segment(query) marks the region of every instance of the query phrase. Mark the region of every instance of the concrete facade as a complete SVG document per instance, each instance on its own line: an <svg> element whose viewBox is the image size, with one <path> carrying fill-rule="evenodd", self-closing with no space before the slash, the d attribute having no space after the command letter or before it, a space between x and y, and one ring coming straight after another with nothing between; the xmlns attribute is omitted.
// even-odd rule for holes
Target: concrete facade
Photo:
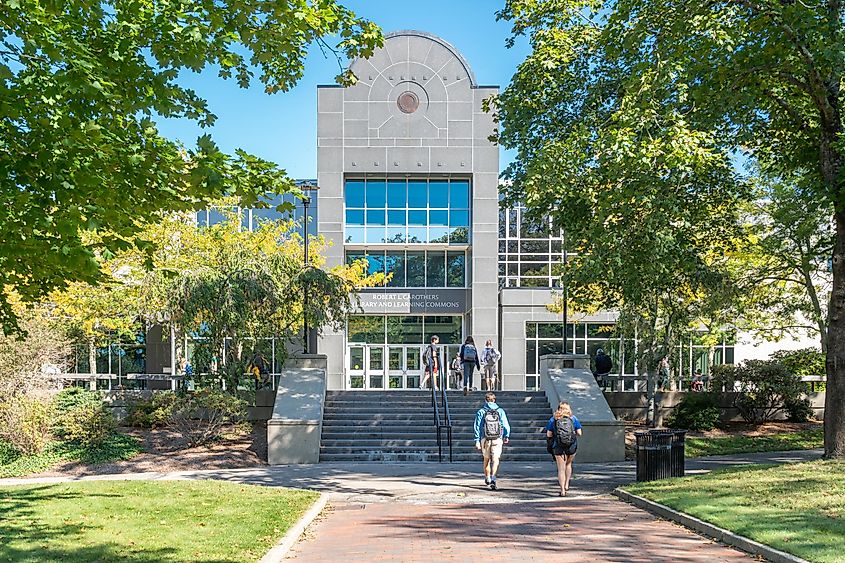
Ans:
<svg viewBox="0 0 845 563"><path fill-rule="evenodd" d="M318 355L303 355L289 359L288 368L281 372L271 418L267 421L268 463L274 465L309 463L319 463L322 426L326 387L326 357Z"/></svg>
<svg viewBox="0 0 845 563"><path fill-rule="evenodd" d="M540 368L541 385L554 410L560 401L567 401L571 405L573 413L583 425L583 439L579 440L578 459L582 462L594 462L621 461L625 459L625 429L624 422L618 421L589 368L590 357L586 355L544 355L540 361Z"/></svg>
<svg viewBox="0 0 845 563"><path fill-rule="evenodd" d="M501 349L504 353L501 361L502 383L504 390L525 390L526 354L526 322L556 322L560 324L563 320L562 313L553 312L547 307L556 301L552 289L505 288L499 292ZM569 319L569 322L600 322L615 323L618 314L611 312L588 315L580 315Z"/></svg>
<svg viewBox="0 0 845 563"><path fill-rule="evenodd" d="M466 178L470 181L471 229L467 257L467 286L472 288L463 312L463 335L472 334L482 345L486 338L498 342L497 265L498 193L499 151L487 138L495 131L492 116L482 111L482 100L499 91L497 87L479 86L468 64L456 49L440 38L417 31L400 31L386 35L384 46L369 59L354 60L351 67L359 81L352 87L327 86L318 88L318 145L317 174L320 204L318 231L331 242L326 257L329 269L345 261L344 223L345 219L344 181L348 178ZM327 382L329 389L345 389L347 384L345 376L346 338L342 331L326 331L318 343L318 351L328 357ZM418 107L401 107L400 96L418 102ZM419 249L421 245L391 244L390 249Z"/></svg>

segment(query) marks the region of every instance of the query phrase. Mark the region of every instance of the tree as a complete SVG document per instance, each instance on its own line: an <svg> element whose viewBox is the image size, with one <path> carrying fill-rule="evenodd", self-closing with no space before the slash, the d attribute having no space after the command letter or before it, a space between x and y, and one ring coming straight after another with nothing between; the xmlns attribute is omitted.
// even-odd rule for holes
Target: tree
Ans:
<svg viewBox="0 0 845 563"><path fill-rule="evenodd" d="M48 309L42 306L26 305L13 293L6 297L11 302L22 328L26 332L25 336L16 335L12 336L0 335L0 403L22 394L32 394L60 388L60 383L50 376L66 371L66 364L70 353L69 344L61 329L55 325Z"/></svg>
<svg viewBox="0 0 845 563"><path fill-rule="evenodd" d="M179 342L187 335L194 339L194 372L207 371L212 379L225 379L230 389L235 389L238 380L246 371L260 340L276 337L276 357L282 361L288 356L288 347L302 335L304 315L308 317L309 326L319 332L326 326L340 326L351 312L357 311L356 288L384 284L384 273L368 277L366 262L362 261L325 271L322 253L327 243L322 236L313 237L309 246L309 266L304 266L304 242L291 221L266 221L252 231L242 230L240 217L233 211L225 211L226 221L199 229L183 216L171 214L149 230L149 238L156 243L152 267L148 272L135 268L142 276L140 298L145 317L170 323ZM308 290L307 304L303 297Z"/></svg>
<svg viewBox="0 0 845 563"><path fill-rule="evenodd" d="M743 289L741 296L743 327L768 337L778 338L783 335L797 332L818 336L822 352L827 351L827 295L831 288L832 279L828 264L833 248L833 227L826 209L806 193L797 182L770 181L764 184L758 197L751 205L749 227L752 233L749 245L738 252L736 264Z"/></svg>
<svg viewBox="0 0 845 563"><path fill-rule="evenodd" d="M803 178L809 194L834 219L835 242L832 260L833 285L828 314L825 448L827 457L845 457L845 148L843 144L842 79L844 70L845 3L840 1L790 2L775 0L727 0L720 2L700 2L692 0L508 0L499 16L513 22L514 35L528 35L534 51L518 70L512 86L502 93L502 142L519 148L519 158L508 174L519 180L538 177L531 157L548 153L548 146L566 145L569 134L577 136L569 145L600 157L599 148L627 152L626 162L634 165L642 153L599 143L606 134L632 122L646 108L654 112L659 131L669 142L683 143L690 133L708 137L709 150L726 158L742 154L772 178ZM713 191L730 191L736 179L729 174L710 185ZM562 183L552 175L546 191L558 191ZM635 141L640 145L649 141L647 134ZM570 176L590 170L580 166Z"/></svg>
<svg viewBox="0 0 845 563"><path fill-rule="evenodd" d="M383 42L379 29L332 0L269 2L250 0L136 2L128 0L83 1L7 0L0 12L0 219L0 286L14 286L24 300L33 301L71 281L95 283L102 279L97 257L148 244L138 233L163 210L193 210L228 192L250 205L267 191L288 191L293 185L278 166L237 150L235 157L224 156L208 136L201 137L193 149L162 137L154 124L157 117L190 119L208 127L216 118L201 95L179 84L180 73L216 68L221 79L234 79L244 89L258 80L268 94L288 90L301 78L307 47L315 42L339 56L366 57ZM16 329L13 307L0 296L0 322L6 334ZM83 232L99 230L108 234L87 243ZM337 78L343 84L356 80L350 71L342 71ZM329 36L340 37L334 46L326 41Z"/></svg>

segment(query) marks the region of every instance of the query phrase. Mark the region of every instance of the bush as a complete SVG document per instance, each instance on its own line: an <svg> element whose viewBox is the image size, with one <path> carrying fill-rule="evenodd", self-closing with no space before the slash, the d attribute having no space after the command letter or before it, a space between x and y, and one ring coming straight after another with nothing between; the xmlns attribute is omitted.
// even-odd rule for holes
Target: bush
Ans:
<svg viewBox="0 0 845 563"><path fill-rule="evenodd" d="M225 392L217 390L202 390L177 397L170 420L170 426L185 438L189 446L203 445L212 442L220 437L222 429L228 424L236 421L244 416L246 403L242 400Z"/></svg>
<svg viewBox="0 0 845 563"><path fill-rule="evenodd" d="M80 387L71 387L63 390L56 395L54 402L57 414L59 418L66 413L78 407L88 405L101 405L103 401L103 397L101 393L96 391L90 391Z"/></svg>
<svg viewBox="0 0 845 563"><path fill-rule="evenodd" d="M56 414L55 429L57 435L65 439L89 448L101 445L112 433L116 426L116 421L110 410L103 403L102 395L95 391L88 391L78 387L62 390L55 398Z"/></svg>
<svg viewBox="0 0 845 563"><path fill-rule="evenodd" d="M673 411L666 421L667 426L674 428L682 428L690 430L711 430L719 426L721 410L718 400L718 395L714 393L687 393Z"/></svg>
<svg viewBox="0 0 845 563"><path fill-rule="evenodd" d="M825 362L825 354L818 349L814 348L807 348L793 351L782 350L774 352L769 356L772 360L776 361L785 366L788 371L795 375L800 377L825 375L826 371Z"/></svg>
<svg viewBox="0 0 845 563"><path fill-rule="evenodd" d="M165 426L170 419L177 401L177 395L170 391L162 391L153 393L150 399L136 401L130 407L126 422L130 426L141 428L156 428Z"/></svg>
<svg viewBox="0 0 845 563"><path fill-rule="evenodd" d="M51 401L23 394L19 394L8 399L0 405L0 438L7 442L20 453L27 455L32 455L41 452L49 442L51 438L51 428L54 416L54 409Z"/></svg>
<svg viewBox="0 0 845 563"><path fill-rule="evenodd" d="M103 404L82 404L66 412L62 417L63 436L66 440L78 443L87 448L97 447L103 444L115 430L116 422L112 413Z"/></svg>
<svg viewBox="0 0 845 563"><path fill-rule="evenodd" d="M815 415L814 414L811 401L805 397L796 398L786 400L784 406L789 421L794 422L805 422Z"/></svg>
<svg viewBox="0 0 845 563"><path fill-rule="evenodd" d="M797 405L802 401L805 388L799 377L790 372L783 364L773 360L748 360L741 364L734 366L720 366L720 370L714 370L714 383L716 388L738 391L733 403L746 422L759 423L775 419L779 413L786 411L788 403L797 409L796 414L800 414L801 407Z"/></svg>

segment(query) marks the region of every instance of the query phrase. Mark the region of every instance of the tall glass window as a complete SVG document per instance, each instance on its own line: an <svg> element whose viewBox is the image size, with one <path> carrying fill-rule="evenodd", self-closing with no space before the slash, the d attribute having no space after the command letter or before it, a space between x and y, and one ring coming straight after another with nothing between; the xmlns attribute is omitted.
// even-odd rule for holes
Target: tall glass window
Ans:
<svg viewBox="0 0 845 563"><path fill-rule="evenodd" d="M428 252L426 258L426 287L445 287L445 254L441 252Z"/></svg>
<svg viewBox="0 0 845 563"><path fill-rule="evenodd" d="M366 243L371 244L468 244L470 240L470 182L463 179L371 179L361 180L355 179L345 181L345 242L352 244Z"/></svg>
<svg viewBox="0 0 845 563"><path fill-rule="evenodd" d="M346 263L350 264L359 260L366 260L369 275L380 273L390 274L387 287L400 287L462 288L467 286L466 251L448 251L440 250L418 251L348 250L346 254Z"/></svg>
<svg viewBox="0 0 845 563"><path fill-rule="evenodd" d="M407 271L406 278L408 287L425 287L425 267L426 263L425 256L425 252L421 251L410 251L406 253L406 261Z"/></svg>
<svg viewBox="0 0 845 563"><path fill-rule="evenodd" d="M441 345L461 344L463 316L401 315L353 315L348 318L347 339L349 343L382 344L423 344L428 343L433 335L439 335Z"/></svg>

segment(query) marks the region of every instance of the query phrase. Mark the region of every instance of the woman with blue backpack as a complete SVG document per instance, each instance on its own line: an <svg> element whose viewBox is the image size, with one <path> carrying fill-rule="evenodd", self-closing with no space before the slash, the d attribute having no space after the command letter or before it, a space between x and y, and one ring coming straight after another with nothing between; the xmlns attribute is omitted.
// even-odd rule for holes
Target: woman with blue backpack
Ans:
<svg viewBox="0 0 845 563"><path fill-rule="evenodd" d="M473 387L473 374L476 368L480 370L479 354L477 349L474 344L474 340L471 336L467 336L464 344L460 347L459 356L463 369L463 383L464 389L463 394L466 396Z"/></svg>
<svg viewBox="0 0 845 563"><path fill-rule="evenodd" d="M573 468L573 462L578 443L578 437L582 435L582 426L579 420L573 414L568 402L562 401L546 426L547 450L553 455L557 468L557 474L560 487L559 496L565 496L569 489Z"/></svg>

